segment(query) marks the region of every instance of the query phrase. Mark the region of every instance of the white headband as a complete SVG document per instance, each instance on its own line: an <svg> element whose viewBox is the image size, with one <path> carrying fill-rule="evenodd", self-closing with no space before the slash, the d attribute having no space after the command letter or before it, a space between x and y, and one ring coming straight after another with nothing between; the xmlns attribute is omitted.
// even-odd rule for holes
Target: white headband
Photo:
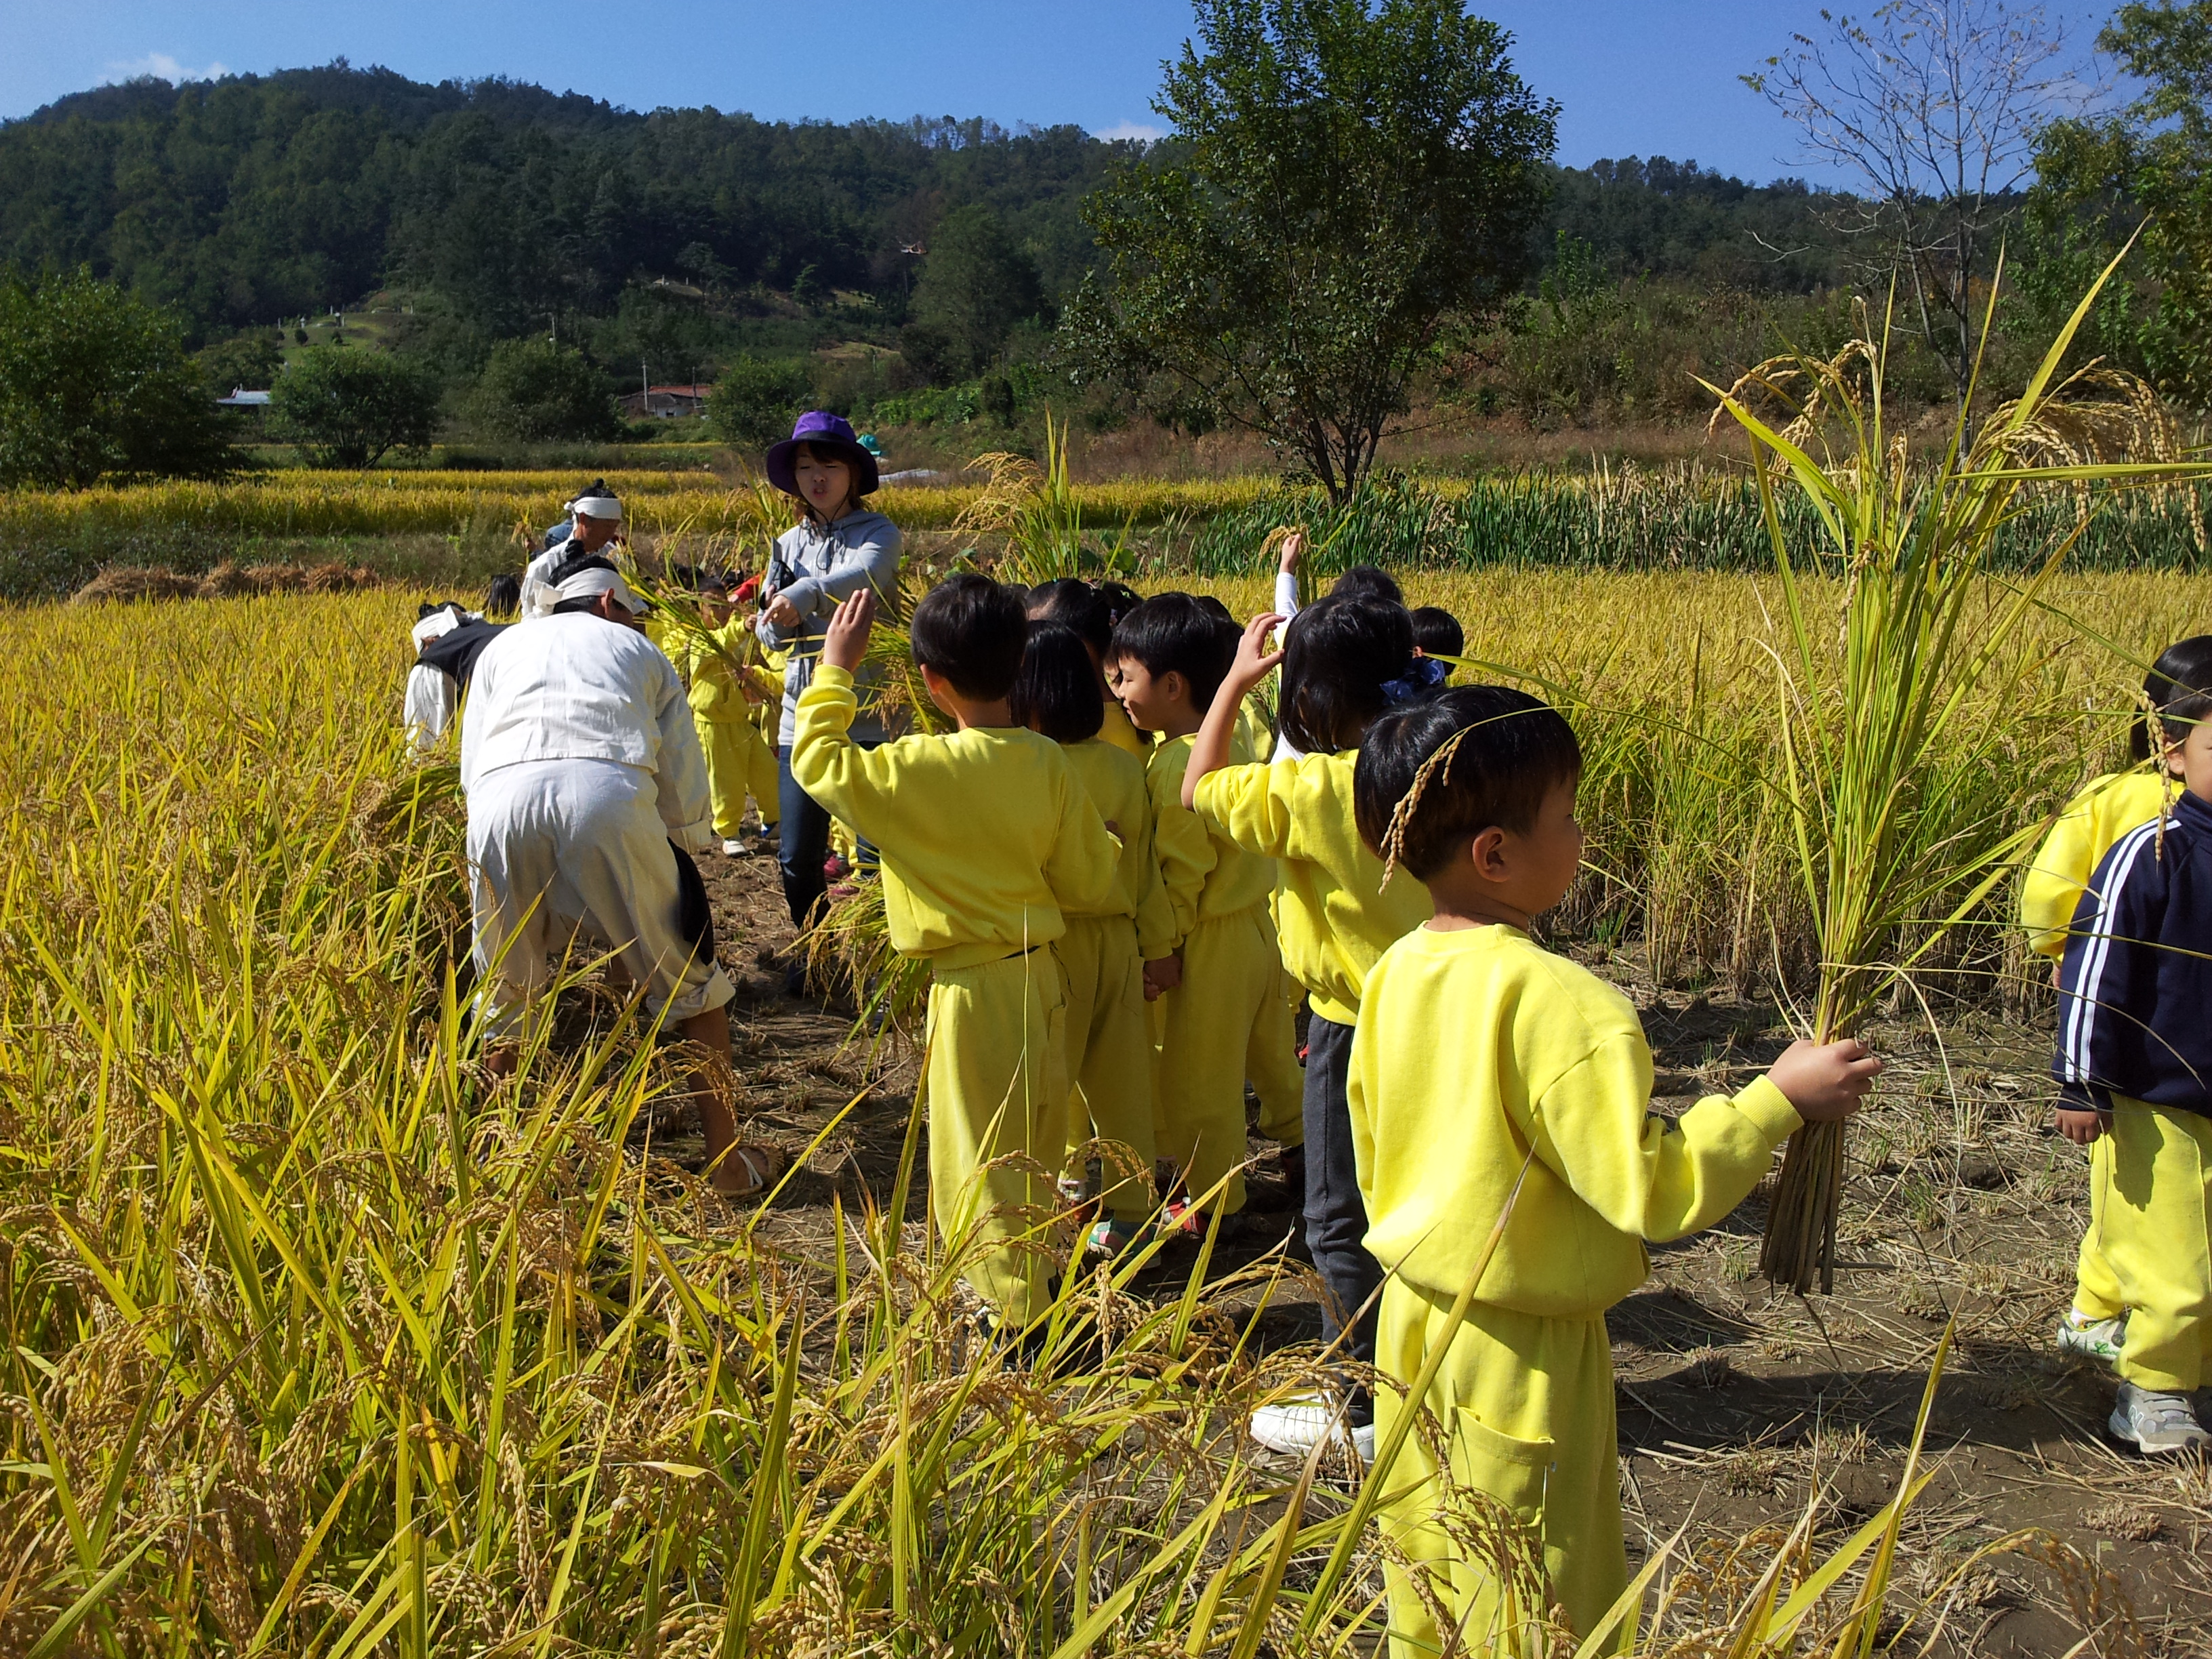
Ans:
<svg viewBox="0 0 2212 1659"><path fill-rule="evenodd" d="M451 606L442 606L429 616L419 620L410 631L413 641L418 649L461 625L461 619Z"/></svg>
<svg viewBox="0 0 2212 1659"><path fill-rule="evenodd" d="M571 503L570 510L574 515L589 517L599 520L620 521L623 516L620 501L613 496L587 495L579 498Z"/></svg>
<svg viewBox="0 0 2212 1659"><path fill-rule="evenodd" d="M643 609L618 570L594 566L578 572L554 586L555 604L580 599L595 599L604 593L611 594L617 602L633 613Z"/></svg>

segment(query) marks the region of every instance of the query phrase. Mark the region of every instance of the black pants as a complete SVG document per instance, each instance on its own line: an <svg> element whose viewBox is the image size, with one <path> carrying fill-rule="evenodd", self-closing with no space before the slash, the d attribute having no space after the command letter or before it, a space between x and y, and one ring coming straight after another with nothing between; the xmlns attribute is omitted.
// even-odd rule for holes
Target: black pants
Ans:
<svg viewBox="0 0 2212 1659"><path fill-rule="evenodd" d="M1347 1099L1348 1066L1354 1028L1314 1015L1310 1024L1303 1097L1306 1182L1304 1222L1309 1252L1327 1291L1322 1308L1323 1341L1334 1344L1347 1318L1358 1314L1341 1352L1367 1365L1375 1360L1382 1268L1361 1245L1368 1221L1357 1179ZM1352 1395L1346 1416L1355 1425L1372 1421L1371 1399L1363 1388Z"/></svg>
<svg viewBox="0 0 2212 1659"><path fill-rule="evenodd" d="M792 776L789 746L779 746L779 863L787 905L794 927L804 933L816 920L828 884L823 870L830 845L830 814L805 793ZM858 848L862 866L873 866L874 848L862 841ZM857 741L863 750L879 746L874 741Z"/></svg>

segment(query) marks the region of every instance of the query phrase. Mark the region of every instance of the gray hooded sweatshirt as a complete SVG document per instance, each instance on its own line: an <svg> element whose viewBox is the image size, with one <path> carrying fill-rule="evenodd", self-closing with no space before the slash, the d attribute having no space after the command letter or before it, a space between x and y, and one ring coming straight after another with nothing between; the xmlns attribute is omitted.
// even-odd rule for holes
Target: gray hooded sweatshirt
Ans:
<svg viewBox="0 0 2212 1659"><path fill-rule="evenodd" d="M763 590L763 603L781 593L799 612L799 624L787 633L771 625L763 613L756 624L758 635L769 648L789 651L778 742L787 747L793 739L797 702L812 678L828 625L838 605L864 586L873 586L881 616L896 615L902 538L897 527L882 514L857 508L823 529L806 520L779 537ZM856 741L878 741L888 736L871 697L879 676L866 667L854 678L861 708L851 731Z"/></svg>

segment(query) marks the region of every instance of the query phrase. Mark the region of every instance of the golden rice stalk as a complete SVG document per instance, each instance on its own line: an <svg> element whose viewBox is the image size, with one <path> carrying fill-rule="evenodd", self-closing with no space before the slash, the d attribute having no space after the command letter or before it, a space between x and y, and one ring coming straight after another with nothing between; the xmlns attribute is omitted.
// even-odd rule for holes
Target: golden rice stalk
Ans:
<svg viewBox="0 0 2212 1659"><path fill-rule="evenodd" d="M2034 574L1990 602L1984 578L1996 540L2030 490L2043 484L2136 486L2204 477L2202 464L2176 461L2039 464L2029 459L2062 362L2109 269L2058 335L2021 397L1990 419L1968 445L1963 413L1940 465L1909 468L1901 436L1887 431L1882 389L1890 352L1887 321L1832 359L1773 359L1717 397L1752 440L1759 495L1776 554L1785 637L1771 652L1778 691L1777 730L1800 878L1816 927L1821 972L1810 1035L1821 1042L1849 1035L1888 986L1908 975L1943 935L1984 902L2037 830L2006 785L2002 726L1967 711L1978 706L2007 707L2025 680L2030 659L2010 647L2042 589L2087 520L2052 547ZM1841 1123L1807 1125L1793 1135L1769 1217L1760 1265L1778 1284L1831 1291L1844 1153ZM1785 483L1803 491L1821 525L1821 545L1794 550L1784 536L1776 492ZM1826 573L1844 583L1842 627L1833 636L1811 624L1814 579ZM1753 404L1778 399L1795 416L1785 423L1765 420ZM1963 814L1952 790L1968 790L1984 823Z"/></svg>

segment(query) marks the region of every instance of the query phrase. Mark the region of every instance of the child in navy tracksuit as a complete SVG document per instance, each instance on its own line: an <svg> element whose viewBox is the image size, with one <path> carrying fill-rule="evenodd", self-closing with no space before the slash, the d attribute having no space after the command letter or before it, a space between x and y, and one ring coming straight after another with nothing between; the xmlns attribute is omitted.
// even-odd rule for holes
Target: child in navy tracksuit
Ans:
<svg viewBox="0 0 2212 1659"><path fill-rule="evenodd" d="M2172 812L2127 833L2106 854L2076 909L2061 968L2056 1073L2060 1084L2059 1126L2073 1139L2112 1135L2112 1155L2096 1208L2101 1245L2131 1311L2116 1366L2122 1381L2111 1431L2145 1452L2185 1451L2212 1443L2188 1397L2212 1376L2212 685L2179 687L2158 710L2167 765L2186 785Z"/></svg>

